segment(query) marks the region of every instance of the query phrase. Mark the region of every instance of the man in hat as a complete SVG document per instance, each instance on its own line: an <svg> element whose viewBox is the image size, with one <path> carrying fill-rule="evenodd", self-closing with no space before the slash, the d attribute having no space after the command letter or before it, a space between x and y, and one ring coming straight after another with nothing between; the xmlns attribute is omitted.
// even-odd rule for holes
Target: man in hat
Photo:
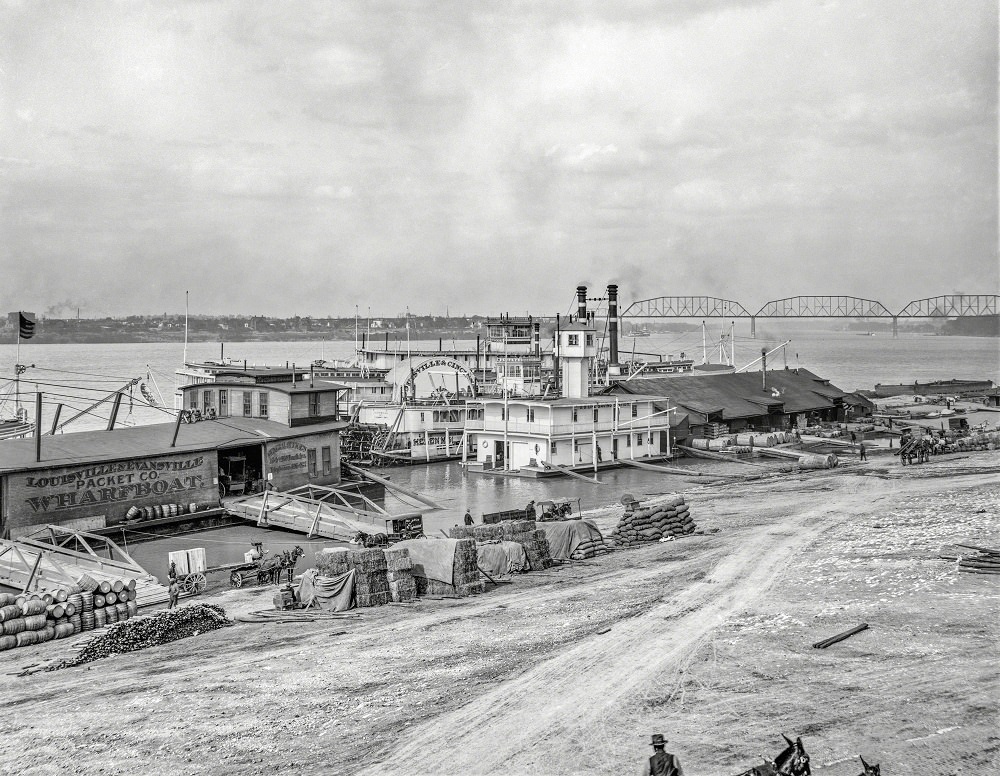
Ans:
<svg viewBox="0 0 1000 776"><path fill-rule="evenodd" d="M683 776L682 768L678 758L674 755L665 751L665 745L667 741L662 734L653 734L651 743L655 752L647 761L643 763L641 772L642 776Z"/></svg>
<svg viewBox="0 0 1000 776"><path fill-rule="evenodd" d="M467 509L464 518L464 523L466 526L470 526L474 525L474 520L469 509Z"/></svg>

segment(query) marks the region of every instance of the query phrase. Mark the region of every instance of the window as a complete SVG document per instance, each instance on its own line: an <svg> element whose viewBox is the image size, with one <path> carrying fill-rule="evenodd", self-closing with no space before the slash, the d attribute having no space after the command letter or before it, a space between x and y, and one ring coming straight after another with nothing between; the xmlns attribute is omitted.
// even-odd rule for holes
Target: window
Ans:
<svg viewBox="0 0 1000 776"><path fill-rule="evenodd" d="M586 345L589 346L593 346L594 344L594 335L592 334L587 334L586 337Z"/></svg>
<svg viewBox="0 0 1000 776"><path fill-rule="evenodd" d="M420 422L424 422L425 418L425 414L424 412L420 412L419 414L419 418Z"/></svg>
<svg viewBox="0 0 1000 776"><path fill-rule="evenodd" d="M638 417L638 405L634 403L631 406L631 417L635 418Z"/></svg>
<svg viewBox="0 0 1000 776"><path fill-rule="evenodd" d="M641 446L642 444L642 435L643 434L640 433L636 434L636 441L635 439L636 446Z"/></svg>
<svg viewBox="0 0 1000 776"><path fill-rule="evenodd" d="M193 410L197 408L197 391L193 390L188 392L189 404L189 409Z"/></svg>
<svg viewBox="0 0 1000 776"><path fill-rule="evenodd" d="M567 341L568 346L579 346L579 335L575 334L569 334Z"/></svg>
<svg viewBox="0 0 1000 776"><path fill-rule="evenodd" d="M322 461L322 471L324 475L329 475L332 470L331 448L328 446L321 447Z"/></svg>
<svg viewBox="0 0 1000 776"><path fill-rule="evenodd" d="M258 392L259 417L267 419L268 415L268 394L266 391Z"/></svg>
<svg viewBox="0 0 1000 776"><path fill-rule="evenodd" d="M309 393L309 417L320 417L320 393Z"/></svg>
<svg viewBox="0 0 1000 776"><path fill-rule="evenodd" d="M599 409L598 407L594 407L593 412L593 420L596 424L599 420Z"/></svg>
<svg viewBox="0 0 1000 776"><path fill-rule="evenodd" d="M252 417L252 393L248 391L242 393L243 405L243 417Z"/></svg>
<svg viewBox="0 0 1000 776"><path fill-rule="evenodd" d="M573 422L577 422L578 420L578 412L577 408L574 407L572 411L572 416Z"/></svg>
<svg viewBox="0 0 1000 776"><path fill-rule="evenodd" d="M626 436L626 447L629 448L631 447L631 434L630 434Z"/></svg>
<svg viewBox="0 0 1000 776"><path fill-rule="evenodd" d="M307 449L307 457L308 473L310 477L315 477L317 473L317 458L315 449Z"/></svg>
<svg viewBox="0 0 1000 776"><path fill-rule="evenodd" d="M550 446L550 451L553 455L557 453L557 442L555 441L551 441Z"/></svg>
<svg viewBox="0 0 1000 776"><path fill-rule="evenodd" d="M213 405L213 392L209 390L205 390L203 393L203 406L206 413Z"/></svg>
<svg viewBox="0 0 1000 776"><path fill-rule="evenodd" d="M534 408L527 408L527 422L534 422L535 418L535 412Z"/></svg>
<svg viewBox="0 0 1000 776"><path fill-rule="evenodd" d="M506 420L506 408L502 407L500 411L500 419L502 420Z"/></svg>
<svg viewBox="0 0 1000 776"><path fill-rule="evenodd" d="M228 416L228 390L220 389L219 394L219 415L224 417Z"/></svg>

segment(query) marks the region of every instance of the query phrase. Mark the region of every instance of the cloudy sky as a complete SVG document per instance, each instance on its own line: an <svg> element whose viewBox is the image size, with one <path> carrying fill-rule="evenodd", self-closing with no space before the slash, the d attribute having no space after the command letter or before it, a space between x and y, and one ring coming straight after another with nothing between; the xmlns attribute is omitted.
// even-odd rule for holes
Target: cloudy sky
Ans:
<svg viewBox="0 0 1000 776"><path fill-rule="evenodd" d="M0 0L0 308L89 315L181 311L190 289L192 311L301 315L398 312L564 312L578 283L620 283L625 301L663 295L708 294L736 299L750 306L797 294L853 294L900 307L909 299L946 293L998 293L997 10L995 0L641 0L478 3L464 0L373 2L43 2Z"/></svg>

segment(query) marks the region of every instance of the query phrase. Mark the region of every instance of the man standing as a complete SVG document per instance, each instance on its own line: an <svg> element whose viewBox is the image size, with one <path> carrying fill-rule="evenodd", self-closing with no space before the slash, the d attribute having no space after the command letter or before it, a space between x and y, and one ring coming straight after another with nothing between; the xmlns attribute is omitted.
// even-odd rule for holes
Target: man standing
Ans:
<svg viewBox="0 0 1000 776"><path fill-rule="evenodd" d="M678 758L674 755L665 751L665 745L667 741L662 734L653 734L652 741L654 752L647 762L643 763L640 773L644 776L683 776L682 768Z"/></svg>
<svg viewBox="0 0 1000 776"><path fill-rule="evenodd" d="M467 508L464 518L464 523L466 526L470 526L474 525L474 520L471 514L471 511Z"/></svg>
<svg viewBox="0 0 1000 776"><path fill-rule="evenodd" d="M179 583L176 577L170 579L168 590L169 599L168 610L178 606L180 587Z"/></svg>
<svg viewBox="0 0 1000 776"><path fill-rule="evenodd" d="M867 461L866 453L866 449L863 440L859 445L860 461Z"/></svg>

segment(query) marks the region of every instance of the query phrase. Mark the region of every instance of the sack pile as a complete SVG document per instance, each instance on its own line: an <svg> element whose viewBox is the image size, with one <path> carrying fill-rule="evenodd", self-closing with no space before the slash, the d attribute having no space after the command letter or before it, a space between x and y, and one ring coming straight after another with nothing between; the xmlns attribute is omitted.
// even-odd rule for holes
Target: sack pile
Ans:
<svg viewBox="0 0 1000 776"><path fill-rule="evenodd" d="M591 558L608 553L614 546L607 546L608 539L595 537L591 539L581 542L573 551L569 557L574 560L582 560Z"/></svg>
<svg viewBox="0 0 1000 776"><path fill-rule="evenodd" d="M397 602L415 601L417 595L416 583L411 571L412 565L408 549L404 548L388 548L383 551L386 561L390 601Z"/></svg>
<svg viewBox="0 0 1000 776"><path fill-rule="evenodd" d="M79 665L114 654L121 654L167 643L185 637L225 627L232 624L221 607L210 604L194 604L173 609L163 610L128 621L114 624L103 633L91 639L76 656L49 666L48 671Z"/></svg>
<svg viewBox="0 0 1000 776"><path fill-rule="evenodd" d="M609 536L619 545L628 547L645 542L658 541L665 537L686 535L692 533L696 528L694 521L690 516L688 507L682 496L675 496L653 506L636 509L622 517Z"/></svg>

